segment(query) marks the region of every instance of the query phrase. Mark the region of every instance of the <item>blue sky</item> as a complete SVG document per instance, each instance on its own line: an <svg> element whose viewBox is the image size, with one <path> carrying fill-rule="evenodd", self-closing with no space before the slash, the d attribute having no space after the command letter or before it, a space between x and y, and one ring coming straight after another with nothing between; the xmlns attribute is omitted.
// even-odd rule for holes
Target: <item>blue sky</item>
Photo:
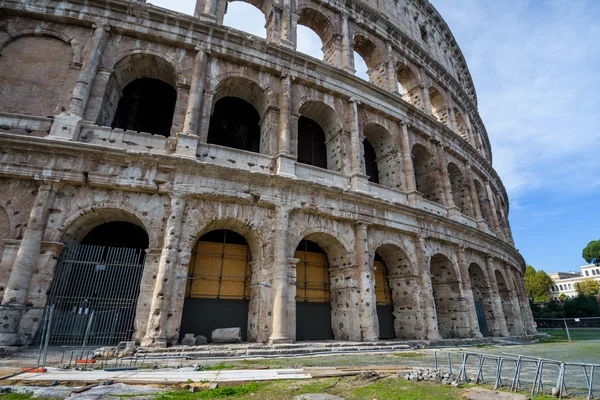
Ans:
<svg viewBox="0 0 600 400"><path fill-rule="evenodd" d="M472 75L478 95L480 113L489 133L494 157L494 167L502 178L511 199L510 219L517 247L529 264L549 272L575 270L586 262L581 257L581 251L589 241L600 239L600 225L597 221L600 216L600 76L600 0L430 0L447 22L463 52ZM248 3L230 3L224 24L264 37L264 17ZM300 28L298 34L298 50L320 58L320 41L314 32ZM194 6L194 0L153 0L155 5L191 14ZM364 76L365 65L357 59L359 74Z"/></svg>

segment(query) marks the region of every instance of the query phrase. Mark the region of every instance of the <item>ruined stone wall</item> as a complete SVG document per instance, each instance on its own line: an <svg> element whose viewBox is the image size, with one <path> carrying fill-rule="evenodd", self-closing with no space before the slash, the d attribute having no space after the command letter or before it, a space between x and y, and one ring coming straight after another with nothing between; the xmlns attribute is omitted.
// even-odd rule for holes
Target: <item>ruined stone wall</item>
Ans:
<svg viewBox="0 0 600 400"><path fill-rule="evenodd" d="M406 339L480 336L473 304L487 293L486 314L495 337L535 332L522 285L523 260L514 247L508 222L508 200L501 181L491 166L491 151L476 109L474 89L453 38L441 45L437 39L447 30L431 6L420 2L399 2L393 36L381 29L389 22L373 22L378 13L361 2L346 15L332 3L283 5L283 15L269 20L267 41L219 25L225 8L221 1L198 2L195 18L141 3L121 0L64 3L4 1L0 10L0 36L2 91L15 86L16 95L0 96L0 194L0 237L3 241L0 283L3 304L45 306L58 259L65 246L78 243L94 228L111 221L130 222L146 230L149 242L135 318L135 340L148 345L164 345L179 340L187 272L193 247L202 234L218 229L234 230L247 240L251 255L251 287L247 339L259 342L296 340L296 246L304 239L316 242L327 253L331 284L331 326L338 340L376 340L379 334L373 283L375 254L385 261L392 290L396 337ZM125 85L137 78L158 79L178 91L171 131L167 137L109 127ZM260 151L256 153L206 143L215 102L229 95L249 102L260 115ZM298 118L304 116L318 122L326 135L327 169L296 163L298 148ZM294 52L295 22L310 25L327 44L324 62ZM380 175L379 185L366 180L362 143L366 139L374 146ZM27 342L40 321L28 317L17 324L18 335L1 333L3 343ZM351 51L358 51L369 64L370 84L352 76ZM430 155L424 177L412 156L416 145ZM407 18L412 13L427 16L430 45L422 43L420 18ZM433 182L435 195L426 199L416 186L419 179ZM435 117L429 95L432 86L441 94ZM282 8L266 6L263 12L278 13ZM475 263L481 270L474 277L469 267ZM455 109L463 111L460 129ZM398 81L408 93L398 93ZM33 92L37 102L28 101Z"/></svg>

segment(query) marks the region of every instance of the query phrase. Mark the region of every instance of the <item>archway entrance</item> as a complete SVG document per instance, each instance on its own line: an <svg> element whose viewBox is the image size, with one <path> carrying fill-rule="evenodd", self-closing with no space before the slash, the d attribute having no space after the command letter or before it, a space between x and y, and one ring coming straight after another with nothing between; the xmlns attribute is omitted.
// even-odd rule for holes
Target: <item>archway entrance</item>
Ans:
<svg viewBox="0 0 600 400"><path fill-rule="evenodd" d="M435 254L431 259L430 263L432 284L437 316L439 334L445 339L467 337L466 333L467 329L467 321L464 304L464 300L461 294L460 285L454 265L446 256L439 254Z"/></svg>
<svg viewBox="0 0 600 400"><path fill-rule="evenodd" d="M496 270L495 273L498 289L499 294L501 299L502 307L502 312L503 312L509 334L514 335L518 335L519 333L518 327L514 324L517 320L513 306L512 301L512 295L509 289L506 281L503 274L500 271Z"/></svg>
<svg viewBox="0 0 600 400"><path fill-rule="evenodd" d="M334 339L331 317L331 285L327 253L316 243L309 240L302 240L296 249L295 256L299 261L297 265L296 290L296 340L319 340Z"/></svg>
<svg viewBox="0 0 600 400"><path fill-rule="evenodd" d="M131 340L134 330L135 311L139 294L145 258L145 251L148 247L148 236L142 228L134 224L126 222L108 222L93 229L82 239L81 243L67 246L60 257L48 300L48 305L54 307L50 340L51 345L96 345L115 345L122 341Z"/></svg>
<svg viewBox="0 0 600 400"><path fill-rule="evenodd" d="M188 333L203 335L209 339L213 330L223 328L241 327L243 341L247 340L248 316L250 297L251 270L250 266L251 254L247 241L242 235L230 230L216 230L203 235L197 242L193 250L189 270L180 331L181 337Z"/></svg>
<svg viewBox="0 0 600 400"><path fill-rule="evenodd" d="M375 279L376 309L379 323L379 339L392 339L396 337L394 327L394 303L392 297L392 292L389 278L389 274L384 259L376 252L374 264L375 270Z"/></svg>
<svg viewBox="0 0 600 400"><path fill-rule="evenodd" d="M493 299L492 292L487 279L481 267L475 263L471 263L469 267L469 278L471 282L473 298L474 298L479 328L483 336L493 336L497 331L497 325L493 309Z"/></svg>

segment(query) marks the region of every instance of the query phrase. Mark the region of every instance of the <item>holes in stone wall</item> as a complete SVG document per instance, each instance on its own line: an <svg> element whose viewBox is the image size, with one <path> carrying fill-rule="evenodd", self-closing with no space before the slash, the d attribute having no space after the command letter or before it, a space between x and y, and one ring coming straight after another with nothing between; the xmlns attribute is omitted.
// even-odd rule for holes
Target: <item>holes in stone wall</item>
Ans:
<svg viewBox="0 0 600 400"><path fill-rule="evenodd" d="M473 216L470 198L470 192L467 180L458 166L453 163L449 163L447 168L450 181L452 194L454 203L460 210L464 214L473 217Z"/></svg>
<svg viewBox="0 0 600 400"><path fill-rule="evenodd" d="M298 162L336 171L341 171L343 167L343 154L340 150L340 145L341 123L336 113L331 107L320 101L306 101L299 109L300 118L298 120L297 151Z"/></svg>
<svg viewBox="0 0 600 400"><path fill-rule="evenodd" d="M443 204L442 200L440 179L435 158L431 156L430 152L423 145L417 144L413 146L412 152L416 186L418 192L420 192L425 199L436 203Z"/></svg>

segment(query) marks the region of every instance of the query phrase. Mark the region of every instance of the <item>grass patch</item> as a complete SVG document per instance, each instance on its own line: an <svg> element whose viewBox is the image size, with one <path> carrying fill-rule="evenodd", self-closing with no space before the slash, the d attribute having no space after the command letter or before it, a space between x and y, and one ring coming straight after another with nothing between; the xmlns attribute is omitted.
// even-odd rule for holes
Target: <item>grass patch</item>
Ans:
<svg viewBox="0 0 600 400"><path fill-rule="evenodd" d="M0 399L7 400L27 400L32 398L32 394L28 393L10 393L8 394L0 395Z"/></svg>
<svg viewBox="0 0 600 400"><path fill-rule="evenodd" d="M572 341L579 341L600 340L600 329L570 329L569 331ZM546 333L553 337L549 339L542 339L542 342L568 341L568 337L567 333L565 329L540 329L539 332Z"/></svg>
<svg viewBox="0 0 600 400"><path fill-rule="evenodd" d="M186 390L168 392L156 396L155 399L160 400L181 400L204 399L218 399L232 397L238 397L257 392L262 385L256 382L253 382L248 384L237 386L231 386L219 388L212 390L208 390L191 393Z"/></svg>
<svg viewBox="0 0 600 400"><path fill-rule="evenodd" d="M215 370L230 370L235 368L235 366L230 364L226 364L222 362L222 363L216 365L206 366L202 369L206 371Z"/></svg>
<svg viewBox="0 0 600 400"><path fill-rule="evenodd" d="M417 358L422 357L422 354L417 352L401 352L397 353L392 353L394 356L402 358Z"/></svg>
<svg viewBox="0 0 600 400"><path fill-rule="evenodd" d="M382 400L412 400L416 399L423 400L459 400L461 391L462 390L439 384L407 381L401 379L384 379L369 385L352 390L348 399L375 399Z"/></svg>

